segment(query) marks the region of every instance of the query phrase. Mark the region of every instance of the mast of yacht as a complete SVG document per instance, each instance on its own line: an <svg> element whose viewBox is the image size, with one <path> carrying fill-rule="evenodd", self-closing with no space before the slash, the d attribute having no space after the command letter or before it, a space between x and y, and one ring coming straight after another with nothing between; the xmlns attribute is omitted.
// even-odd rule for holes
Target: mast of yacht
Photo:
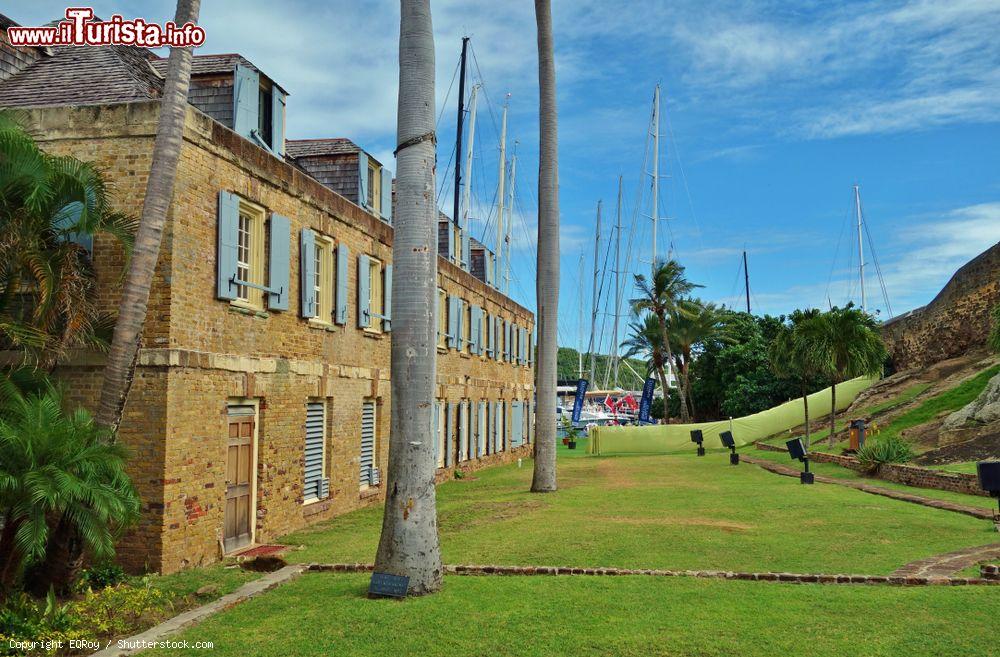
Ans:
<svg viewBox="0 0 1000 657"><path fill-rule="evenodd" d="M585 255L581 250L578 268L578 274L577 278L578 282L579 299L578 312L578 370L580 379L584 378L583 359L584 342L583 339L584 314L584 298L585 300L584 287Z"/></svg>
<svg viewBox="0 0 1000 657"><path fill-rule="evenodd" d="M749 284L748 261L746 249L743 252L743 263L745 283L746 305L748 315L751 313L750 292Z"/></svg>
<svg viewBox="0 0 1000 657"><path fill-rule="evenodd" d="M656 84L654 95L653 128L652 203L652 270L655 275L656 269L657 245L658 204L659 182L659 135L660 113L660 85Z"/></svg>
<svg viewBox="0 0 1000 657"><path fill-rule="evenodd" d="M468 135L465 161L466 161L465 169L468 175L468 179L465 185L463 194L461 214L463 221L463 225L466 229L466 234L472 230L470 225L471 218L471 190L472 176L468 174L472 169L474 150L474 145L476 125L477 105L477 100L480 84L474 84L471 90L469 105Z"/></svg>
<svg viewBox="0 0 1000 657"><path fill-rule="evenodd" d="M599 253L601 237L601 217L602 201L599 200L597 206L596 227L594 257L593 290L592 293L592 315L590 336L588 349L590 357L590 373L591 379L596 385L596 359L594 339L595 339L599 300L598 295L598 287L600 274L599 261Z"/></svg>
<svg viewBox="0 0 1000 657"><path fill-rule="evenodd" d="M855 184L854 189L857 226L857 235L859 266L859 271L861 294L861 308L863 312L867 312L866 295L864 273L865 264L863 252L862 225L862 216L859 185Z"/></svg>
<svg viewBox="0 0 1000 657"><path fill-rule="evenodd" d="M454 183L453 213L452 220L460 228L460 234L467 229L463 223L460 214L460 204L462 180L462 162L461 153L463 141L463 130L467 56L469 37L465 36L462 40L457 118ZM459 254L457 258L455 253L448 253L449 258L454 262L461 262L464 254ZM461 251L464 244L460 244L456 246Z"/></svg>
<svg viewBox="0 0 1000 657"><path fill-rule="evenodd" d="M622 289L620 283L621 232L623 184L623 178L620 174L618 184L618 191L616 207L616 219L615 236L616 240L614 268L615 292L615 308L612 344L613 354L614 386L617 390L619 383L619 334L620 312ZM606 382L608 375L606 373Z"/></svg>
<svg viewBox="0 0 1000 657"><path fill-rule="evenodd" d="M514 141L514 151L510 163L510 175L508 187L507 219L505 225L505 237L504 282L504 294L509 296L510 278L511 250L511 236L513 220L513 211L516 180L517 146L518 141Z"/></svg>
<svg viewBox="0 0 1000 657"><path fill-rule="evenodd" d="M502 115L499 156L498 175L497 211L496 264L495 269L498 287L502 287L503 242L505 234L504 227L505 213L504 206L505 202L506 144L508 101L505 99Z"/></svg>

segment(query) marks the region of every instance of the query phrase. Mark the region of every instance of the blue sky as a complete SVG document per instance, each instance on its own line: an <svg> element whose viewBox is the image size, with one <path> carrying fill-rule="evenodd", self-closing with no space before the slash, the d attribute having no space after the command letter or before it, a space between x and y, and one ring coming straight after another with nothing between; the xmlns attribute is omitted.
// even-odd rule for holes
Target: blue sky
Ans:
<svg viewBox="0 0 1000 657"><path fill-rule="evenodd" d="M853 184L860 184L865 215L895 314L928 302L961 264L1000 239L1000 0L842 2L554 0L559 89L562 235L561 343L576 345L580 293L579 258L586 251L584 322L588 325L595 203L605 200L605 236L614 211L618 175L624 175L626 229L638 205L648 215L649 181L642 173L653 86L662 83L665 119L662 131L660 256L672 252L704 288L699 295L720 303L743 304L738 277L741 250L749 251L753 310L773 313L858 299L855 246L849 227ZM394 140L397 73L398 3L393 1L337 2L213 1L205 2L201 22L209 35L202 53L241 52L289 90L290 137L350 137L389 163ZM496 121L505 93L510 93L510 143L519 153L512 297L534 307L533 244L537 158L537 78L533 2L433 0L437 53L440 130L439 176L450 158L455 120L455 91L448 93L463 33L472 36L476 60L470 79L482 79L491 102L480 106L473 183L480 218L473 230L480 235L494 195L497 165ZM66 5L48 0L13 0L3 11L24 25L59 18ZM172 2L94 2L97 15L116 13L161 21L172 17ZM631 269L645 270L650 256L649 220L638 217ZM869 257L869 306L888 313Z"/></svg>

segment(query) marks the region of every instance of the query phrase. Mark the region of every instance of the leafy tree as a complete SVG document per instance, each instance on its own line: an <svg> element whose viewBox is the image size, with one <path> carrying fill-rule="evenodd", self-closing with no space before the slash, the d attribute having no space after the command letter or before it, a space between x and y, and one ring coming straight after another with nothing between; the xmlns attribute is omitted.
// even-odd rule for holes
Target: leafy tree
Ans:
<svg viewBox="0 0 1000 657"><path fill-rule="evenodd" d="M832 398L831 405L829 445L833 446L836 442L836 384L855 377L880 375L887 357L887 352L879 331L877 321L867 313L850 304L842 309L836 307L803 323L802 340L822 365L821 373L830 381Z"/></svg>
<svg viewBox="0 0 1000 657"><path fill-rule="evenodd" d="M650 281L644 274L635 275L635 283L641 295L629 301L633 311L637 316L647 311L657 319L663 336L662 341L667 363L674 363L673 352L669 337L666 332L669 314L676 312L686 312L682 307L683 301L693 290L702 286L691 282L684 276L685 268L674 259L657 262ZM681 420L688 420L686 404L681 404ZM666 386L665 376L661 376L664 398L668 396L669 390ZM678 385L683 400L683 382L678 378Z"/></svg>
<svg viewBox="0 0 1000 657"><path fill-rule="evenodd" d="M667 335L671 344L675 346L674 357L674 368L684 385L679 386L681 415L686 421L694 412L693 404L690 399L691 382L690 377L690 366L695 357L705 344L713 341L728 342L724 320L726 316L713 304L694 299L686 301L668 316ZM685 407L690 408L690 416Z"/></svg>
<svg viewBox="0 0 1000 657"><path fill-rule="evenodd" d="M820 314L818 310L795 311L790 318L790 324L782 326L768 350L768 357L775 375L795 381L799 385L803 402L805 423L805 447L808 452L811 443L808 399L809 389L808 382L822 372L823 364L802 332L809 322L817 319Z"/></svg>
<svg viewBox="0 0 1000 657"><path fill-rule="evenodd" d="M656 375L666 398L669 390L666 375L666 368L669 358L665 343L665 335L660 320L651 313L647 313L629 325L629 334L622 346L625 350L625 357L639 356L645 361L647 372Z"/></svg>
<svg viewBox="0 0 1000 657"><path fill-rule="evenodd" d="M57 157L44 153L19 123L20 115L0 111L0 350L19 352L21 359L15 366L27 365L49 371L75 347L106 349L114 320L99 310L96 300L96 276L86 244L97 234L106 234L117 240L127 254L131 248L135 227L134 219L112 209L110 195L98 169L71 157Z"/></svg>
<svg viewBox="0 0 1000 657"><path fill-rule="evenodd" d="M0 586L4 595L11 593L23 566L34 566L28 582L36 592L44 592L51 585L61 592L67 588L78 569L85 547L99 560L113 556L115 537L139 518L140 504L138 494L125 471L126 451L123 446L109 443L107 432L98 426L87 411L63 412L61 392L50 386L41 393L24 394L8 381L1 380L2 406L0 410L0 509L4 522L0 535Z"/></svg>

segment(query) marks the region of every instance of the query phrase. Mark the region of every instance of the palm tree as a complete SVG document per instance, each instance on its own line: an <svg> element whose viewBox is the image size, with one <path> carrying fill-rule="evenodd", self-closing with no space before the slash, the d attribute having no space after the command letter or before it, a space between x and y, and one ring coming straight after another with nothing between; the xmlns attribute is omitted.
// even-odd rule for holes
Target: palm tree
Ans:
<svg viewBox="0 0 1000 657"><path fill-rule="evenodd" d="M811 322L817 321L821 313L817 310L797 311L790 316L790 323L782 325L768 349L768 357L772 371L779 377L793 379L799 383L804 407L805 437L805 446L808 453L811 441L810 422L808 400L809 382L815 378L822 369L822 365L804 332L804 328Z"/></svg>
<svg viewBox="0 0 1000 657"><path fill-rule="evenodd" d="M695 289L703 286L690 282L684 275L685 268L674 259L657 262L651 281L642 274L635 275L636 286L642 295L629 301L635 315L647 311L651 313L659 320L661 329L665 334L669 315L674 312L688 312L681 307L683 299ZM673 370L674 356L669 336L664 335L663 343L668 362ZM665 416L667 417L668 388L663 387ZM676 377L679 393L684 400L683 382L680 377ZM687 413L683 403L681 404L683 418Z"/></svg>
<svg viewBox="0 0 1000 657"><path fill-rule="evenodd" d="M100 311L96 301L97 279L86 245L97 234L106 234L117 240L127 256L131 248L136 222L126 215L111 209L111 199L98 169L71 157L55 157L42 152L20 124L20 115L0 111L0 350L18 352L21 357L14 367L24 365L48 371L64 358L70 349L83 346L106 350L112 320Z"/></svg>
<svg viewBox="0 0 1000 657"><path fill-rule="evenodd" d="M887 357L886 349L879 332L877 322L872 316L850 304L843 308L835 308L803 324L803 339L814 352L822 367L821 374L827 377L831 384L831 406L829 446L836 444L836 384L852 378L862 376L880 376Z"/></svg>
<svg viewBox="0 0 1000 657"><path fill-rule="evenodd" d="M624 358L640 357L647 363L647 373L655 373L663 390L668 391L666 373L667 356L664 345L664 332L659 321L655 315L647 313L629 325L629 335L621 346L624 351Z"/></svg>
<svg viewBox="0 0 1000 657"><path fill-rule="evenodd" d="M0 412L0 509L4 522L0 537L0 589L4 595L9 594L23 566L34 566L26 581L33 591L45 593L51 585L60 591L65 590L79 567L85 547L97 560L113 556L115 537L139 518L140 504L138 494L125 472L127 454L123 446L109 443L106 433L83 408L69 414L62 410L63 396L51 386L40 393L25 395L6 380L0 380L3 402Z"/></svg>
<svg viewBox="0 0 1000 657"><path fill-rule="evenodd" d="M172 200L185 123L192 56L192 49L171 47L170 52L151 164L133 256L127 272L112 343L105 368L97 418L99 423L116 431L120 421L146 316L150 289L157 263L167 211ZM200 0L177 0L175 23L179 26L198 21Z"/></svg>
<svg viewBox="0 0 1000 657"><path fill-rule="evenodd" d="M435 61L433 32L429 0L402 0L399 48L399 85L397 127L397 176L391 314L393 318L391 346L392 388L391 425L384 514L381 535L375 561L375 570L409 577L409 592L418 596L439 590L442 584L442 566L436 516L435 453L431 424L436 378L436 332L434 308L437 267L437 216L435 200Z"/></svg>
<svg viewBox="0 0 1000 657"><path fill-rule="evenodd" d="M713 303L705 303L698 299L685 300L669 313L666 332L667 338L674 349L674 361L679 377L683 382L683 387L679 387L682 421L687 422L694 414L693 401L691 397L690 366L696 350L702 345L713 340L725 342L730 340L725 333L724 317Z"/></svg>
<svg viewBox="0 0 1000 657"><path fill-rule="evenodd" d="M536 397L536 439L534 447L534 464L531 491L536 492L551 492L556 490L556 426L551 420L556 416L557 361L558 345L557 323L559 280L559 222L558 129L553 35L550 0L535 0L539 70L539 114L540 128L538 192L539 214L538 220L536 296L537 300L539 335L535 385Z"/></svg>

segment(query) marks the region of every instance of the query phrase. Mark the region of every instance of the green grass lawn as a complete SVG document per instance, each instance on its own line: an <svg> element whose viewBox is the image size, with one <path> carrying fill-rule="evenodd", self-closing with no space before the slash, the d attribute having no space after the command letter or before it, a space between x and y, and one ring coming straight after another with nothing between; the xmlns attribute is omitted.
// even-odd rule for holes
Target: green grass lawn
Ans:
<svg viewBox="0 0 1000 657"><path fill-rule="evenodd" d="M831 463L810 462L810 470L816 474L842 479L860 481L881 487L910 493L933 499L937 499L981 508L992 509L996 507L996 502L991 498L934 489L918 488L874 478L864 477L856 471ZM744 451L748 456L770 460L779 463L796 467L801 467L798 463L791 460L787 453L768 452L756 450Z"/></svg>
<svg viewBox="0 0 1000 657"><path fill-rule="evenodd" d="M941 465L937 465L923 466L933 469L950 472L970 474L976 474L978 461L969 461L967 462L953 463Z"/></svg>
<svg viewBox="0 0 1000 657"><path fill-rule="evenodd" d="M560 457L560 492L550 495L530 495L531 462L479 471L469 478L442 484L438 490L439 526L445 563L600 566L885 574L912 560L996 540L987 522L826 484L805 488L793 479L774 475L754 466L729 467L727 453L711 452L704 459L689 455L629 457ZM351 513L283 538L284 542L306 547L289 553L289 560L301 562L371 562L375 554L382 510L380 506Z"/></svg>
<svg viewBox="0 0 1000 657"><path fill-rule="evenodd" d="M615 577L448 577L440 594L403 601L365 599L367 575L312 573L185 631L181 640L213 642L212 655L241 657L415 655L427 657L462 655L542 656L546 655L683 656L771 657L775 655L906 657L949 655L995 656L1000 653L992 628L1000 608L997 589L981 587L888 588L884 587L796 585L683 578ZM193 649L143 653L163 657L207 653Z"/></svg>

